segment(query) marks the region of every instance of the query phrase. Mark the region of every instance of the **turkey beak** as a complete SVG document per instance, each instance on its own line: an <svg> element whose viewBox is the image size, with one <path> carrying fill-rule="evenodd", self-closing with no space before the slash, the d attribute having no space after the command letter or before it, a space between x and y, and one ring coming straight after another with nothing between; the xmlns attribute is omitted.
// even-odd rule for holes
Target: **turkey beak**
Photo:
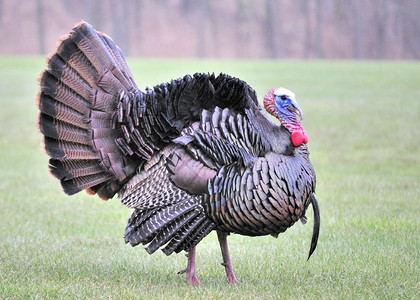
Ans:
<svg viewBox="0 0 420 300"><path fill-rule="evenodd" d="M292 112L296 114L300 119L301 120L303 120L303 112L296 100L292 99L291 102L291 107L290 105L287 109Z"/></svg>

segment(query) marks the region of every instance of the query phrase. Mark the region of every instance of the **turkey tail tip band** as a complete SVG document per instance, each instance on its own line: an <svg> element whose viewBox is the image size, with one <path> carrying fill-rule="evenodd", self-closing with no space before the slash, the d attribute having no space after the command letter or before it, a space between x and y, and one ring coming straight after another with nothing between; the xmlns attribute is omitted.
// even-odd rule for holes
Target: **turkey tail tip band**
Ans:
<svg viewBox="0 0 420 300"><path fill-rule="evenodd" d="M314 221L313 232L310 249L308 257L307 261L309 259L315 250L317 245L319 235L320 227L320 214L318 202L314 193L312 195L312 200L311 200L314 213Z"/></svg>

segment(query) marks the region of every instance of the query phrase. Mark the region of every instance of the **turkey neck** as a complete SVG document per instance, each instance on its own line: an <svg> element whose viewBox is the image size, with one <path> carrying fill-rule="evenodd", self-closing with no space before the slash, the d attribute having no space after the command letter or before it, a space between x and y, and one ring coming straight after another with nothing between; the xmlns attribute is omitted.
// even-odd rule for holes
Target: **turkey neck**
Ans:
<svg viewBox="0 0 420 300"><path fill-rule="evenodd" d="M287 155L292 155L295 151L295 147L291 144L290 133L285 127L278 125L271 121L265 111L260 108L256 106L244 111L248 119L253 121L249 123L250 127L257 132L258 132L264 146L264 151L269 151L280 154Z"/></svg>

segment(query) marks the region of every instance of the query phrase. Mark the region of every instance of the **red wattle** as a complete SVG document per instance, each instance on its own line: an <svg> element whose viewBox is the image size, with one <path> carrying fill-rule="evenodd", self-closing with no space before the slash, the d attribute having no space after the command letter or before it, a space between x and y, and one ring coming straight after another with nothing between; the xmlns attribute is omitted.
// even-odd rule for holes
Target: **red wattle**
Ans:
<svg viewBox="0 0 420 300"><path fill-rule="evenodd" d="M305 131L303 130L299 130L291 133L291 140L294 146L297 147L301 145L303 143L308 143L308 137Z"/></svg>

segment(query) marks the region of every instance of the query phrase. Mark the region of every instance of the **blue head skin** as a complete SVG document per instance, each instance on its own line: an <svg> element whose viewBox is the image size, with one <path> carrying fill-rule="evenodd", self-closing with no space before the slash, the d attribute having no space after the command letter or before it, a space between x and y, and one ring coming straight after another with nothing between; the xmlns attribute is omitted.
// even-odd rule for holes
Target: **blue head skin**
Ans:
<svg viewBox="0 0 420 300"><path fill-rule="evenodd" d="M270 90L264 97L264 105L267 111L278 119L281 123L291 134L291 140L294 146L297 147L304 143L308 143L308 137L300 121L297 117L298 115L302 120L303 116L303 113L295 98L295 94L289 90L283 88L279 88Z"/></svg>
<svg viewBox="0 0 420 300"><path fill-rule="evenodd" d="M297 102L294 93L287 89L283 88L279 88L274 91L275 101L275 106L278 111L279 115L289 120L293 120L298 115L302 121L303 117L303 112Z"/></svg>

